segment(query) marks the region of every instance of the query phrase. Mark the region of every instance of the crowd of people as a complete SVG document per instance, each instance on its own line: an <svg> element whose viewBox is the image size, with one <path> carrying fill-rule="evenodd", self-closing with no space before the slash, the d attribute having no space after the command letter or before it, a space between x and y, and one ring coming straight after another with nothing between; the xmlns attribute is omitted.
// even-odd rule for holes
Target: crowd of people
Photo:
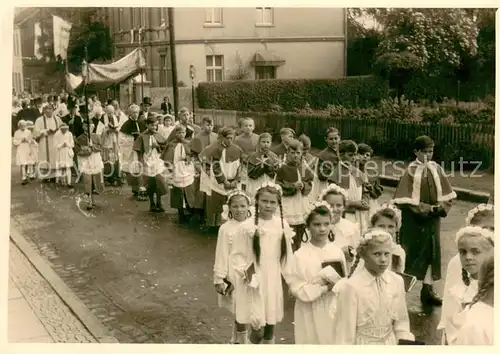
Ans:
<svg viewBox="0 0 500 354"><path fill-rule="evenodd" d="M21 183L26 184L37 178L46 183L58 183L72 188L79 179L83 180L89 210L95 207L95 195L101 195L107 185L121 186L125 179L136 201L150 201L150 213L163 213L162 197L168 195L171 208L177 209L180 223L194 223L204 230L218 235L214 268L214 284L220 305L234 314L234 329L231 343L274 344L274 329L283 319L284 307L282 277L295 299L295 344L421 344L410 331L406 294L417 280L423 282L420 297L424 309L443 306L439 328L443 334L443 344L493 344L493 287L494 207L487 203L471 210L463 226L456 234L457 255L448 263L443 300L436 293L432 283L441 279L440 220L447 216L456 196L442 168L432 160L434 142L427 136L418 137L414 144L415 160L409 165L389 203L379 203L382 192L376 164L369 163L374 150L366 144L341 139L339 130L331 126L325 133L326 148L316 156L310 153L311 141L305 134L299 136L290 128L280 129L281 143L273 148L270 133L254 134L255 123L251 118L241 118L236 129L224 126L215 133L212 117L202 116L200 125L194 124L192 112L182 107L175 118L166 103L163 114L150 112L151 102L146 96L141 105L131 104L125 114L117 101L111 99L104 108L95 96L86 102L82 99L49 97L22 101L22 108L15 111L17 129L13 135L17 164L21 169Z"/></svg>

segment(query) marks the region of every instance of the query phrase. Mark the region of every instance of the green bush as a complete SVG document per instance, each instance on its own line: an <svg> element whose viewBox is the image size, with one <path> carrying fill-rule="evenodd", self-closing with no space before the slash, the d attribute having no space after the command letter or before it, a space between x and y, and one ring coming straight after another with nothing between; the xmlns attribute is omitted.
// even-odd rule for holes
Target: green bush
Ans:
<svg viewBox="0 0 500 354"><path fill-rule="evenodd" d="M284 111L291 112L309 107L316 110L323 109L332 104L347 107L370 107L378 104L381 99L388 97L389 90L386 82L372 76L361 76L336 79L288 79L229 81L213 83L204 82L199 84L197 90L199 107L207 109L219 109L257 112L262 111L267 111L272 107L278 105Z"/></svg>

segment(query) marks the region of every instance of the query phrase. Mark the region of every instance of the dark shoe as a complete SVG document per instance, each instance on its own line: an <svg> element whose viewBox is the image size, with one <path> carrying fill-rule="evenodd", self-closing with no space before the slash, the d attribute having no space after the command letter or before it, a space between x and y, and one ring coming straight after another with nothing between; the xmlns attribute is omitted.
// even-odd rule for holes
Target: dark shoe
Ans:
<svg viewBox="0 0 500 354"><path fill-rule="evenodd" d="M68 187L66 188L70 189L74 189L74 186L70 184L66 186Z"/></svg>
<svg viewBox="0 0 500 354"><path fill-rule="evenodd" d="M28 180L22 180L22 185L24 185L28 184Z"/></svg>
<svg viewBox="0 0 500 354"><path fill-rule="evenodd" d="M442 306L442 300L434 291L432 285L427 284L423 284L423 285L420 296L421 301L423 306L434 306L438 307Z"/></svg>

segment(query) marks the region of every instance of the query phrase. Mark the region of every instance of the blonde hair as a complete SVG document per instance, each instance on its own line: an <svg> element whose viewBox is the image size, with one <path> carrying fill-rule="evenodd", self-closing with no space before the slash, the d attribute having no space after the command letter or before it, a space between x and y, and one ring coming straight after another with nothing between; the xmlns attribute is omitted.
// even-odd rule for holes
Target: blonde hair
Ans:
<svg viewBox="0 0 500 354"><path fill-rule="evenodd" d="M349 273L348 277L351 277L359 263L361 256L368 248L374 246L372 245L377 245L384 244L388 242L393 243L392 236L387 232L383 230L379 229L368 229L363 235L356 249L356 257L354 262Z"/></svg>

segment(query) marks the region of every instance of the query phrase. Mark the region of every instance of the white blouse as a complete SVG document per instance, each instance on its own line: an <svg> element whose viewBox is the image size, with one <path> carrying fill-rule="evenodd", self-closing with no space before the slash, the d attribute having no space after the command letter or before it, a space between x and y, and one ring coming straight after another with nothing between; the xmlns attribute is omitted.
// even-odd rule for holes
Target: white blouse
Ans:
<svg viewBox="0 0 500 354"><path fill-rule="evenodd" d="M333 324L334 344L339 345L366 345L370 344L387 345L396 345L399 339L414 340L414 336L410 331L410 325L405 296L404 283L400 276L391 271L386 271L379 277L374 277L364 268L348 279L340 281L333 290L337 294L332 302L331 313L334 322Z"/></svg>
<svg viewBox="0 0 500 354"><path fill-rule="evenodd" d="M482 302L478 302L470 307L463 310L464 314L464 324L457 333L456 340L450 344L459 345L494 345L494 307L493 307Z"/></svg>

